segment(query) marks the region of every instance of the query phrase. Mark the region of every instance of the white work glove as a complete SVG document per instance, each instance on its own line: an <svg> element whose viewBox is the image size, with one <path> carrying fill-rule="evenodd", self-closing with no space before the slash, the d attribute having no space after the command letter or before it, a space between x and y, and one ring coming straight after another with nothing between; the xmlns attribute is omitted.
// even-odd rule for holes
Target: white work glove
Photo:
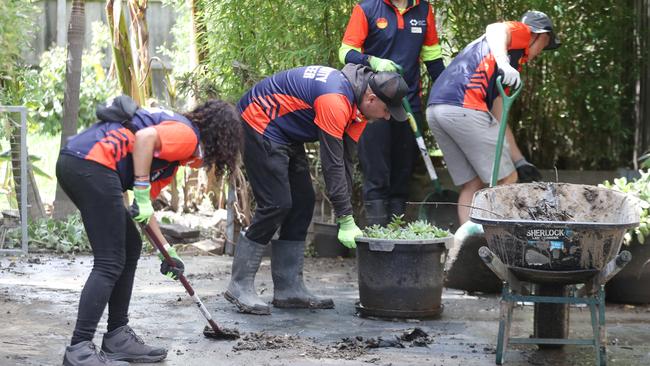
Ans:
<svg viewBox="0 0 650 366"><path fill-rule="evenodd" d="M495 56L496 63L499 70L500 69L503 74L502 79L503 84L517 88L520 83L520 73L514 68L510 65L510 61L508 56L505 53L504 55Z"/></svg>

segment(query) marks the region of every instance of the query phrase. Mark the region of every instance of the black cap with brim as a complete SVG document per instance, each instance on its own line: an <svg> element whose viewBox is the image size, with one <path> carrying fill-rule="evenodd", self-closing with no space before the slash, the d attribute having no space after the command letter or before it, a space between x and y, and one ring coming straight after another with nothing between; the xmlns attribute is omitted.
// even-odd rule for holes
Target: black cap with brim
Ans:
<svg viewBox="0 0 650 366"><path fill-rule="evenodd" d="M561 46L561 42L555 33L553 24L550 18L545 13L538 11L527 11L522 17L521 21L529 27L533 33L549 33L550 39L549 44L543 50L551 50L556 49Z"/></svg>
<svg viewBox="0 0 650 366"><path fill-rule="evenodd" d="M407 114L401 100L408 94L408 87L405 81L398 73L390 72L379 72L371 76L369 80L369 85L375 95L386 104L393 119L399 121L403 121L407 120Z"/></svg>

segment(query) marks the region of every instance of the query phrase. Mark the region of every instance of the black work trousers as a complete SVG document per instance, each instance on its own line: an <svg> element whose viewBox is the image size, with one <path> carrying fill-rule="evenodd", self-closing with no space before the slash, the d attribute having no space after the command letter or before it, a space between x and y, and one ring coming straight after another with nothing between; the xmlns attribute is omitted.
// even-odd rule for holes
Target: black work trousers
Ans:
<svg viewBox="0 0 650 366"><path fill-rule="evenodd" d="M272 141L260 134L244 123L245 146L244 151L244 163L248 179L253 191L256 202L256 208L251 224L246 233L247 238L259 244L267 245L279 228L279 240L301 241L305 240L308 227L312 219L315 197L306 154L303 143L281 144Z"/></svg>
<svg viewBox="0 0 650 366"><path fill-rule="evenodd" d="M128 311L133 285L134 275L142 246L141 237L124 204L121 185L118 173L98 163L66 155L60 155L56 167L57 182L79 210L90 242L94 259L93 267L81 293L77 319L71 343L72 345L85 341L92 341L97 325L108 303L108 332L128 323Z"/></svg>
<svg viewBox="0 0 650 366"><path fill-rule="evenodd" d="M408 122L400 122L392 120L377 120L367 125L359 141L358 152L360 165L363 175L363 201L396 199L407 200L409 193L409 185L413 171L414 161L417 154L417 149L413 133ZM416 120L422 120L422 112L414 112Z"/></svg>

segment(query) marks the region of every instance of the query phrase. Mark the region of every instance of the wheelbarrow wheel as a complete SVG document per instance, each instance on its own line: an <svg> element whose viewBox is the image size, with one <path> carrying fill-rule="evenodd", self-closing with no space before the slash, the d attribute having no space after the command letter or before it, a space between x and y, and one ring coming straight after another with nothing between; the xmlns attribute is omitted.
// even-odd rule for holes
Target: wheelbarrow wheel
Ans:
<svg viewBox="0 0 650 366"><path fill-rule="evenodd" d="M534 338L557 338L564 339L568 338L569 328L569 304L535 303L534 308ZM554 284L538 284L537 291L537 295L542 296L548 296L565 297L569 294L567 286ZM558 349L563 347L563 345L550 344L538 344L539 349Z"/></svg>

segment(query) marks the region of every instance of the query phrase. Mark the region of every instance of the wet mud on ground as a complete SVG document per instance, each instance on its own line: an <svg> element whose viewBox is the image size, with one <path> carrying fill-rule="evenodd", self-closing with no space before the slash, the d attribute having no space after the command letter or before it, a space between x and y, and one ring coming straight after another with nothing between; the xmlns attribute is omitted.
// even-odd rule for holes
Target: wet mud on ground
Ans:
<svg viewBox="0 0 650 366"><path fill-rule="evenodd" d="M331 310L305 310L273 309L270 317L239 314L222 296L229 278L231 257L186 257L189 279L219 325L240 330L242 338L232 341L220 341L204 338L202 331L206 323L198 310L179 284L159 274L157 257L144 257L140 262L130 311L131 325L147 342L168 347L168 359L159 365L352 365L494 365L498 317L498 298L493 296L468 295L460 291L446 290L443 294L444 311L441 319L396 321L358 318L354 315L357 292L355 259L306 259L305 272L307 285L317 293L334 298L336 308ZM18 259L0 257L0 314L4 322L0 328L0 365L56 365L61 363L63 351L73 329L79 293L92 265L92 259L86 256L68 257L37 255ZM608 341L608 365L650 365L650 307L609 305L607 309ZM590 347L567 346L564 351L542 352L531 346L509 347L505 365L594 365L594 353ZM532 332L532 305L515 308L512 335L526 337ZM572 308L571 313L571 336L587 337L591 333L588 309ZM258 290L266 301L272 300L272 285L269 262L265 258L256 282ZM106 325L103 317L95 342L99 345Z"/></svg>

